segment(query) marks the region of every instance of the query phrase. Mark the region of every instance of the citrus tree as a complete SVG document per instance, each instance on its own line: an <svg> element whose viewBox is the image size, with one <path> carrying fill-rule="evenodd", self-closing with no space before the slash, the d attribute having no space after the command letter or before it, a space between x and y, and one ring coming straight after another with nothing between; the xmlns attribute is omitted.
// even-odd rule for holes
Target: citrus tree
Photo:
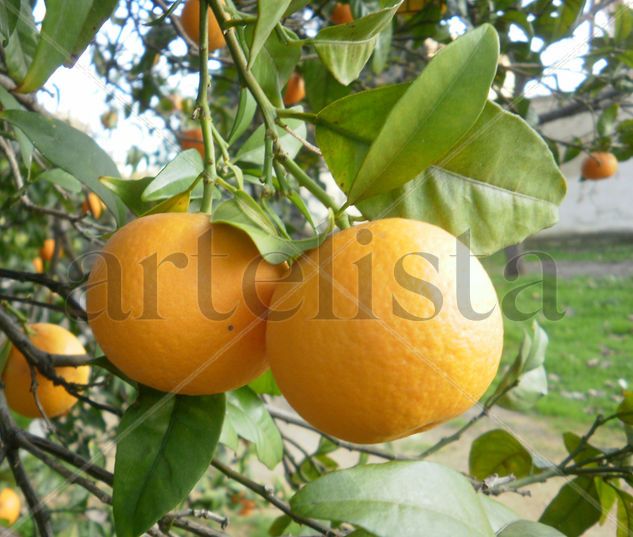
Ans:
<svg viewBox="0 0 633 537"><path fill-rule="evenodd" d="M617 162L633 157L633 125L619 113L631 91L633 11L621 3L395 0L337 3L324 0L191 1L50 0L41 5L22 0L5 0L0 7L0 71L1 290L0 327L6 339L0 361L0 469L7 486L0 493L0 517L16 535L231 535L234 529L248 535L461 536L576 536L612 517L619 536L633 535L632 394L625 392L609 414L597 416L585 435L563 434L567 457L545 461L522 435L499 423L472 443L467 473L424 460L461 437L496 405L526 411L547 392L545 332L535 323L511 362L497 374L503 343L502 312L492 284L479 259L554 224L567 186L557 165L586 151L586 178L611 175ZM145 118L145 136L161 141L145 153L139 141L118 164L87 133L43 109L39 92L60 66L72 67L90 44L91 74L103 84L109 109L100 117L105 130L131 116ZM589 22L591 33L581 52L580 84L565 92L556 82L556 66L544 65L542 51L565 40ZM524 520L494 498L558 476L568 479L537 521ZM405 454L386 442L420 433L476 406L463 426L433 445ZM588 111L595 115L595 130L583 138L553 139L540 132L548 122ZM605 448L593 444L594 434L607 425L623 429L623 443ZM544 85L557 107L537 112L525 92ZM241 524L258 504L268 514L258 528ZM178 91L191 74L198 80L195 99ZM302 429L319 438L310 450L296 437ZM338 452L353 454L353 464L341 465ZM512 316L514 303L503 298L504 314ZM298 413L282 408L282 395Z"/></svg>

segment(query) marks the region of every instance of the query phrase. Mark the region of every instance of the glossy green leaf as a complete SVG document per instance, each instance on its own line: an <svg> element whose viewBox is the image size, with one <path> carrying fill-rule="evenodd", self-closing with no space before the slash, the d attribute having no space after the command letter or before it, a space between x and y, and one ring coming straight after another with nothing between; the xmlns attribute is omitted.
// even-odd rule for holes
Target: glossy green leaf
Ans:
<svg viewBox="0 0 633 537"><path fill-rule="evenodd" d="M189 191L185 191L158 203L149 209L144 215L158 214L163 213L183 213L188 212L191 198L191 195Z"/></svg>
<svg viewBox="0 0 633 537"><path fill-rule="evenodd" d="M444 466L424 461L362 465L326 475L308 484L291 498L292 510L303 516L351 523L379 537L419 537L421 529L432 529L433 537L489 537L494 535L482 506L470 483L462 475Z"/></svg>
<svg viewBox="0 0 633 537"><path fill-rule="evenodd" d="M493 531L496 533L503 528L507 526L511 523L519 519L519 516L507 506L500 502L491 498L485 494L479 493L478 495Z"/></svg>
<svg viewBox="0 0 633 537"><path fill-rule="evenodd" d="M281 461L283 454L283 445L281 435L278 429L260 397L250 387L243 387L228 394L227 403L227 419L239 436L254 444L259 460L270 469L274 469Z"/></svg>
<svg viewBox="0 0 633 537"><path fill-rule="evenodd" d="M291 0L258 0L257 21L255 27L250 53L249 62L249 68L251 68L257 56L270 36L276 26L281 20L290 4Z"/></svg>
<svg viewBox="0 0 633 537"><path fill-rule="evenodd" d="M585 4L585 0L567 0L558 4L552 2L548 4L555 8L545 13L539 13L533 24L537 35L547 41L554 41L563 37L572 31L578 18L582 14Z"/></svg>
<svg viewBox="0 0 633 537"><path fill-rule="evenodd" d="M377 75L383 72L388 64L389 56L391 49L391 44L393 33L393 24L387 24L383 30L379 34L373 54L372 61L372 71Z"/></svg>
<svg viewBox="0 0 633 537"><path fill-rule="evenodd" d="M633 391L625 390L623 394L624 398L618 407L617 411L619 419L624 423L629 425L633 425Z"/></svg>
<svg viewBox="0 0 633 537"><path fill-rule="evenodd" d="M616 491L618 497L617 520L617 524L616 537L631 537L633 534L633 496L623 490L619 489Z"/></svg>
<svg viewBox="0 0 633 537"><path fill-rule="evenodd" d="M321 29L312 43L323 63L341 84L347 85L356 80L373 52L380 33L391 21L401 1L390 0L387 7L344 25L329 26Z"/></svg>
<svg viewBox="0 0 633 537"><path fill-rule="evenodd" d="M585 460L594 458L603 455L602 451L587 443L580 450L578 449L582 441L580 436L572 432L565 432L563 435L563 441L566 449L569 454L573 454L573 459L576 463L580 463Z"/></svg>
<svg viewBox="0 0 633 537"><path fill-rule="evenodd" d="M613 483L598 477L595 477L594 481L600 502L601 514L599 522L600 525L604 525L609 518L609 515L618 498L618 495Z"/></svg>
<svg viewBox="0 0 633 537"><path fill-rule="evenodd" d="M616 5L615 14L615 29L614 38L616 42L621 44L626 42L627 39L633 31L633 9L623 4Z"/></svg>
<svg viewBox="0 0 633 537"><path fill-rule="evenodd" d="M229 144L230 145L234 143L248 128L257 110L257 104L251 92L246 88L242 88L240 91L240 98L234 122L230 133L227 139Z"/></svg>
<svg viewBox="0 0 633 537"><path fill-rule="evenodd" d="M213 215L213 221L234 226L248 234L255 244L263 258L270 263L277 264L296 258L305 251L320 246L329 231L307 239L294 240L279 236L270 222L263 224L261 215L254 215L252 211L248 211L245 206L234 199L220 203L215 209Z"/></svg>
<svg viewBox="0 0 633 537"><path fill-rule="evenodd" d="M184 499L207 469L212 459L220 434L225 413L225 395L200 396L194 397L162 393L142 387L135 403L129 407L121 420L119 431L114 476L113 505L116 533L118 537L137 537L146 531L163 515Z"/></svg>
<svg viewBox="0 0 633 537"><path fill-rule="evenodd" d="M287 9L284 15L284 17L286 17L299 10L306 6L308 3L309 5L310 0L291 0L290 4Z"/></svg>
<svg viewBox="0 0 633 537"><path fill-rule="evenodd" d="M70 60L67 65L71 65L75 63L93 39L95 35L108 18L112 15L119 1L120 0L92 0L91 6L78 37L73 46L71 52Z"/></svg>
<svg viewBox="0 0 633 537"><path fill-rule="evenodd" d="M6 63L8 73L11 78L17 83L21 82L25 77L35 53L38 42L38 33L33 16L30 4L27 0L21 0L19 17L14 31L9 38L6 46L4 50L3 58Z"/></svg>
<svg viewBox="0 0 633 537"><path fill-rule="evenodd" d="M203 163L202 158L196 149L189 149L180 153L157 174L153 181L150 182L142 194L142 201L154 201L177 195L187 190L203 170Z"/></svg>
<svg viewBox="0 0 633 537"><path fill-rule="evenodd" d="M336 80L320 61L315 59L303 62L302 67L302 73L305 81L306 91L306 97L312 111L318 112L331 103L350 94L352 90Z"/></svg>
<svg viewBox="0 0 633 537"><path fill-rule="evenodd" d="M142 194L147 187L154 179L153 177L146 177L139 179L123 179L105 176L99 179L102 184L115 193L118 198L131 210L134 215L139 216L145 213L153 207L155 203L142 201Z"/></svg>
<svg viewBox="0 0 633 537"><path fill-rule="evenodd" d="M265 144L264 146L266 127L262 123L253 133L241 146L235 157L235 161L247 162L255 164L262 165L264 161L265 153ZM290 158L294 158L300 150L302 146L301 142L295 137L280 127L276 127L279 137L281 146ZM301 137L305 139L307 132L305 124L303 121L296 119L285 119L284 121L288 127ZM296 107L291 110L303 111L302 107Z"/></svg>
<svg viewBox="0 0 633 537"><path fill-rule="evenodd" d="M472 476L481 480L493 475L505 476L512 475L518 478L525 477L531 473L533 465L532 457L525 447L510 433L501 429L495 429L487 432L478 437L472 444L469 457L469 471Z"/></svg>
<svg viewBox="0 0 633 537"><path fill-rule="evenodd" d="M40 173L36 180L44 180L57 185L71 192L78 193L82 191L82 185L77 179L63 170L58 168L53 168Z"/></svg>
<svg viewBox="0 0 633 537"><path fill-rule="evenodd" d="M618 114L620 109L619 104L615 103L610 106L604 109L601 113L598 119L597 126L598 133L602 136L608 136L612 135L617 122Z"/></svg>
<svg viewBox="0 0 633 537"><path fill-rule="evenodd" d="M19 110L8 110L1 113L0 117L21 129L39 151L53 164L69 173L98 195L114 215L119 224L125 223L125 209L123 203L107 188L97 180L102 176L119 176L116 166L110 157L89 136L59 120L51 118L46 118L37 113Z"/></svg>
<svg viewBox="0 0 633 537"><path fill-rule="evenodd" d="M3 43L5 46L8 39L15 30L16 28L20 11L21 0L7 0L0 5L0 38Z"/></svg>
<svg viewBox="0 0 633 537"><path fill-rule="evenodd" d="M564 485L556 496L549 504L540 518L540 522L557 529L568 537L578 537L600 520L600 508L599 499L593 477L580 476Z"/></svg>
<svg viewBox="0 0 633 537"><path fill-rule="evenodd" d="M25 167L30 168L32 159L33 149L33 145L26 135L17 127L14 131L16 140L20 148L20 156ZM25 109L17 100L13 95L8 92L5 88L0 86L0 106L2 110L13 110L11 109L21 110Z"/></svg>
<svg viewBox="0 0 633 537"><path fill-rule="evenodd" d="M46 13L42 25L39 42L32 62L24 79L17 90L24 93L33 92L41 87L58 67L70 59L73 46L79 37L93 1L81 0L47 0L46 5Z"/></svg>
<svg viewBox="0 0 633 537"><path fill-rule="evenodd" d="M484 25L461 37L439 52L393 107L381 129L372 144L351 186L348 196L352 202L399 187L417 176L431 165L443 161L451 147L471 129L484 108L491 83L496 72L499 49L498 35L491 25Z"/></svg>
<svg viewBox="0 0 633 537"><path fill-rule="evenodd" d="M512 523L507 526L501 531L498 534L499 537L565 537L565 535L551 527L535 522L523 520L519 520Z"/></svg>
<svg viewBox="0 0 633 537"><path fill-rule="evenodd" d="M282 395L280 390L274 378L270 369L268 369L258 377L249 383L248 385L255 393L260 394L264 394L273 395L277 396Z"/></svg>
<svg viewBox="0 0 633 537"><path fill-rule="evenodd" d="M566 192L566 182L544 141L519 117L503 110L493 103L488 103L473 129L454 147L440 158L422 175L402 187L359 204L363 213L372 219L394 216L423 220L440 226L457 236L470 231L470 247L474 254L490 254L508 245L519 243L526 237L558 221L558 207Z"/></svg>

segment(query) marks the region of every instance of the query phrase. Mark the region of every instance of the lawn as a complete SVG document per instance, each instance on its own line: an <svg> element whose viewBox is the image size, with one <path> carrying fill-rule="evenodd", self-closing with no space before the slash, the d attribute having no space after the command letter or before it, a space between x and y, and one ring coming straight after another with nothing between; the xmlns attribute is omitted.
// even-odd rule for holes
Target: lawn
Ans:
<svg viewBox="0 0 633 537"><path fill-rule="evenodd" d="M504 256L500 253L483 261L492 277L501 299L512 289L531 283L536 284L523 289L517 299L518 310L525 312L541 310L525 322L505 319L506 338L503 362L508 363L515 356L524 331L535 318L548 333L550 340L546 362L549 377L550 393L539 402L534 411L539 414L585 422L591 420L597 413L612 413L624 385L633 386L633 274L618 277L609 273L610 263L633 262L633 242L615 238L609 241L605 239L587 240L570 239L566 241L531 243L525 249L545 251L558 262L575 264L575 273L581 273L584 266L590 274L603 273L599 276L559 277L555 285L557 309L565 313L561 320L548 320L542 309L543 286L542 278L533 263L529 264L530 271L511 283L503 277Z"/></svg>

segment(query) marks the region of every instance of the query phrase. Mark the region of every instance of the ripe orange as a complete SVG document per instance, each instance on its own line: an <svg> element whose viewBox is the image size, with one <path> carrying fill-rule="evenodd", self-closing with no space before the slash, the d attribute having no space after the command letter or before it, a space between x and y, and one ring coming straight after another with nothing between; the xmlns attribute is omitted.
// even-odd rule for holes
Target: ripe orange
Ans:
<svg viewBox="0 0 633 537"><path fill-rule="evenodd" d="M183 150L192 149L196 149L204 159L204 147L202 130L198 128L183 130L180 135L180 145Z"/></svg>
<svg viewBox="0 0 633 537"><path fill-rule="evenodd" d="M84 214L89 211L96 220L100 219L101 216L105 207L105 205L97 195L93 192L89 192L86 197L86 198L82 204L82 211Z"/></svg>
<svg viewBox="0 0 633 537"><path fill-rule="evenodd" d="M109 360L134 380L159 390L194 395L219 393L244 385L262 373L267 367L264 348L266 310L276 281L285 271L285 267L270 265L262 260L255 246L244 232L226 225L210 223L207 214L165 213L140 218L126 225L111 237L93 268L88 281L87 306L89 321L95 336Z"/></svg>
<svg viewBox="0 0 633 537"><path fill-rule="evenodd" d="M5 488L0 491L0 521L4 522L11 526L17 521L20 515L21 503L20 497L18 495L13 489Z"/></svg>
<svg viewBox="0 0 633 537"><path fill-rule="evenodd" d="M198 45L200 36L200 0L187 0L184 7L181 17L181 23L184 30L188 37ZM209 52L222 48L226 45L223 33L216 18L210 8L208 11L208 23L209 29L208 42Z"/></svg>
<svg viewBox="0 0 633 537"><path fill-rule="evenodd" d="M45 261L51 261L53 257L55 249L55 240L51 238L45 239L39 253L41 258Z"/></svg>
<svg viewBox="0 0 633 537"><path fill-rule="evenodd" d="M23 416L33 418L40 417L35 398L31 390L32 379L30 366L20 351L13 347L10 352L3 376L8 404L15 411ZM64 328L56 325L45 323L39 323L28 326L34 332L30 337L33 344L38 348L51 354L72 355L85 354L85 350L81 343L74 335ZM38 372L36 376L38 385L37 394L43 410L48 417L54 417L62 415L71 409L77 401L75 397L68 393L64 387L54 385L53 381L44 377ZM91 369L87 366L75 367L56 367L56 373L70 383L87 384Z"/></svg>
<svg viewBox="0 0 633 537"><path fill-rule="evenodd" d="M336 3L331 13L331 22L335 25L350 23L354 20L350 4Z"/></svg>
<svg viewBox="0 0 633 537"><path fill-rule="evenodd" d="M404 437L432 427L467 410L481 397L496 373L501 355L503 338L502 318L494 288L482 265L473 255L463 263L470 271L470 283L461 270L459 284L456 275L456 238L435 225L406 219L384 219L347 229L330 237L321 247L306 254L294 265L303 274L299 284L278 284L271 302L267 332L267 353L275 379L291 406L313 426L336 437L359 443L378 443ZM477 314L492 312L484 319L467 318L458 308L457 293L470 288L470 305ZM293 311L297 311L280 321L280 312Z"/></svg>
<svg viewBox="0 0 633 537"><path fill-rule="evenodd" d="M296 104L303 100L305 96L305 83L303 77L295 71L290 78L287 84L283 99L284 104L287 106L291 106Z"/></svg>
<svg viewBox="0 0 633 537"><path fill-rule="evenodd" d="M430 2L438 0L405 0L398 9L397 12L399 14L414 14L422 10ZM447 7L446 2L442 0L440 4L441 14L443 15L447 12Z"/></svg>
<svg viewBox="0 0 633 537"><path fill-rule="evenodd" d="M34 258L32 261L33 266L36 273L43 273L44 271L44 265L41 257L37 256L39 257Z"/></svg>
<svg viewBox="0 0 633 537"><path fill-rule="evenodd" d="M593 152L583 160L581 172L584 178L590 180L596 180L605 179L613 176L617 172L618 166L618 160L612 153L606 152Z"/></svg>

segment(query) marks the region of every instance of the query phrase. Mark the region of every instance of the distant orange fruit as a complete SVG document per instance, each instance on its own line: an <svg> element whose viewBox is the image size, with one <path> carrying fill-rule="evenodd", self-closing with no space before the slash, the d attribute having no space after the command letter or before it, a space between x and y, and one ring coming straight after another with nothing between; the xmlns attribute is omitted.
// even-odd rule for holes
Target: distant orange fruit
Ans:
<svg viewBox="0 0 633 537"><path fill-rule="evenodd" d="M44 266L42 258L38 256L32 260L32 264L36 273L43 273L44 271Z"/></svg>
<svg viewBox="0 0 633 537"><path fill-rule="evenodd" d="M331 13L331 22L335 25L345 24L353 21L354 19L351 8L350 4L345 4L338 2L334 7Z"/></svg>
<svg viewBox="0 0 633 537"><path fill-rule="evenodd" d="M181 17L181 23L184 30L188 37L198 45L200 37L200 0L187 0L184 7ZM209 52L211 52L224 47L226 44L224 36L219 24L212 11L208 9L208 23L209 29L208 42Z"/></svg>
<svg viewBox="0 0 633 537"><path fill-rule="evenodd" d="M183 150L192 149L196 149L200 155L204 158L205 152L204 147L203 134L201 128L194 128L185 130L180 133L180 145Z"/></svg>
<svg viewBox="0 0 633 537"><path fill-rule="evenodd" d="M611 177L617 172L618 166L618 160L611 152L593 152L583 160L581 172L584 178L588 180L599 180Z"/></svg>
<svg viewBox="0 0 633 537"><path fill-rule="evenodd" d="M305 96L305 83L303 77L295 71L290 78L287 84L283 99L284 104L287 106L291 106L296 104L303 100Z"/></svg>
<svg viewBox="0 0 633 537"><path fill-rule="evenodd" d="M32 384L31 369L23 354L16 348L12 346L2 378L5 385L5 392L9 406L16 412L26 417L33 418L41 417L31 388ZM36 323L28 326L33 332L30 338L35 347L50 354L71 355L79 355L87 353L80 342L74 335L64 328L56 325L45 323ZM43 410L48 417L54 417L59 416L67 412L73 407L77 400L74 396L68 393L64 387L58 386L37 372L36 377L38 386L37 395ZM87 384L90 373L90 367L86 366L76 367L60 367L56 368L57 375L72 383Z"/></svg>
<svg viewBox="0 0 633 537"><path fill-rule="evenodd" d="M132 379L161 391L195 395L219 393L242 386L260 375L268 367L264 347L266 311L275 283L286 271L285 266L266 264L246 233L227 225L211 223L207 214L163 213L136 219L117 231L108 241L90 274L87 293L87 311L92 331L108 359Z"/></svg>
<svg viewBox="0 0 633 537"><path fill-rule="evenodd" d="M84 214L89 211L96 220L100 219L101 216L105 207L105 205L99 197L93 192L89 192L86 197L82 205L82 211Z"/></svg>
<svg viewBox="0 0 633 537"><path fill-rule="evenodd" d="M308 422L325 433L356 443L377 443L401 438L433 427L466 411L483 395L496 374L503 346L503 322L494 287L479 260L464 248L457 258L457 238L437 226L418 221L394 218L374 221L340 231L299 259L293 269L299 271L292 283L279 283L271 301L266 338L267 354L276 383L292 407Z"/></svg>
<svg viewBox="0 0 633 537"><path fill-rule="evenodd" d="M42 260L47 261L51 261L53 257L55 250L55 240L51 238L45 239L39 253Z"/></svg>
<svg viewBox="0 0 633 537"><path fill-rule="evenodd" d="M401 15L406 14L412 15L422 10L429 4L438 0L405 0L398 9L397 13ZM443 15L447 12L447 7L446 2L443 0L440 3L439 1L441 13Z"/></svg>
<svg viewBox="0 0 633 537"><path fill-rule="evenodd" d="M12 526L18 519L20 515L21 505L21 500L17 493L13 489L5 488L0 491L0 521Z"/></svg>

